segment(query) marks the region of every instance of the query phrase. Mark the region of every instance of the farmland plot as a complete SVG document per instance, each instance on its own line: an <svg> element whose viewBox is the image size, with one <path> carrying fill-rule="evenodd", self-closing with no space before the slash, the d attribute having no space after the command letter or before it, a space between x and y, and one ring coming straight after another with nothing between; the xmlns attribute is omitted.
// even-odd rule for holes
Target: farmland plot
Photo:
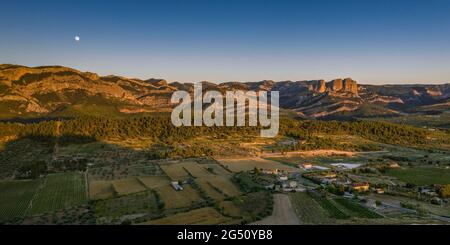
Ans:
<svg viewBox="0 0 450 245"><path fill-rule="evenodd" d="M96 167L89 169L89 180L109 180L124 179L132 177L145 176L162 176L165 174L156 163L152 163L132 164L122 163L124 164L112 164L108 166Z"/></svg>
<svg viewBox="0 0 450 245"><path fill-rule="evenodd" d="M30 181L0 181L0 191L1 195L0 202L0 221L5 221L15 217L24 215L38 187L40 183L40 180L36 180Z"/></svg>
<svg viewBox="0 0 450 245"><path fill-rule="evenodd" d="M448 169L436 167L417 167L413 168L408 168L394 169L387 171L387 175L395 177L402 181L418 185L444 184L450 184L450 170Z"/></svg>
<svg viewBox="0 0 450 245"><path fill-rule="evenodd" d="M164 206L165 209L182 208L191 206L196 204L202 201L200 195L190 186L184 185L182 191L175 191L170 185L155 188L158 194L165 205Z"/></svg>
<svg viewBox="0 0 450 245"><path fill-rule="evenodd" d="M350 218L350 216L337 207L336 204L329 199L328 198L317 195L311 195L316 202L325 210L327 211L331 218L340 219L346 219Z"/></svg>
<svg viewBox="0 0 450 245"><path fill-rule="evenodd" d="M314 199L310 197L307 193L298 192L296 193L292 193L288 195L294 208L299 218L301 223L308 224L318 224L325 223L329 221L328 214Z"/></svg>
<svg viewBox="0 0 450 245"><path fill-rule="evenodd" d="M90 181L89 184L89 196L91 200L103 199L112 198L115 194L115 190L113 186L111 181Z"/></svg>
<svg viewBox="0 0 450 245"><path fill-rule="evenodd" d="M214 163L215 164L203 164L200 166L206 169L214 174L222 176L231 176L232 174L233 173L227 170L222 166Z"/></svg>
<svg viewBox="0 0 450 245"><path fill-rule="evenodd" d="M188 172L184 169L182 164L171 164L169 165L162 165L160 166L161 168L166 174L168 176L173 180L176 181L188 178L189 176Z"/></svg>
<svg viewBox="0 0 450 245"><path fill-rule="evenodd" d="M95 202L93 210L95 215L100 222L101 223L105 222L109 223L115 220L118 221L122 221L121 218L134 215L134 216L151 215L157 215L159 211L157 200L154 193L150 191L145 191L138 193L132 194L112 199L102 200Z"/></svg>
<svg viewBox="0 0 450 245"><path fill-rule="evenodd" d="M288 171L295 171L299 170L290 166L285 165L275 161L254 157L256 158L250 158L228 159L217 159L221 165L230 170L234 172L247 171L252 170L255 168L266 170L271 170L276 169Z"/></svg>
<svg viewBox="0 0 450 245"><path fill-rule="evenodd" d="M146 188L140 181L135 178L126 178L128 179L123 179L111 181L114 188L118 195L125 195L133 193L140 192L146 190Z"/></svg>
<svg viewBox="0 0 450 245"><path fill-rule="evenodd" d="M352 217L369 218L382 218L382 216L375 212L370 210L367 208L362 206L356 202L345 198L337 198L332 201L334 201L348 210Z"/></svg>
<svg viewBox="0 0 450 245"><path fill-rule="evenodd" d="M192 162L184 162L186 163L182 163L182 167L191 175L195 177L199 177L212 176L212 174L206 170L207 169L201 167L199 164Z"/></svg>
<svg viewBox="0 0 450 245"><path fill-rule="evenodd" d="M30 212L32 214L36 214L53 211L74 206L84 204L87 200L86 195L85 180L82 174L76 173L62 173L48 176L42 186L38 191L32 202L32 206Z"/></svg>
<svg viewBox="0 0 450 245"><path fill-rule="evenodd" d="M228 197L232 197L239 196L241 193L238 187L233 184L229 178L218 176L216 177L207 179L208 183L215 189L217 190L224 195Z"/></svg>
<svg viewBox="0 0 450 245"><path fill-rule="evenodd" d="M197 182L197 183L202 190L206 192L207 195L216 201L221 201L225 199L225 197L221 192L216 189L205 179L200 179L195 181Z"/></svg>
<svg viewBox="0 0 450 245"><path fill-rule="evenodd" d="M214 209L210 207L205 207L188 212L175 214L165 218L154 220L147 222L141 224L168 225L175 224L182 225L180 224L187 225L212 225L226 223L232 221L232 219L223 216L218 212Z"/></svg>
<svg viewBox="0 0 450 245"><path fill-rule="evenodd" d="M138 177L138 180L146 186L147 188L152 189L170 184L170 179L164 176L141 176L143 177Z"/></svg>

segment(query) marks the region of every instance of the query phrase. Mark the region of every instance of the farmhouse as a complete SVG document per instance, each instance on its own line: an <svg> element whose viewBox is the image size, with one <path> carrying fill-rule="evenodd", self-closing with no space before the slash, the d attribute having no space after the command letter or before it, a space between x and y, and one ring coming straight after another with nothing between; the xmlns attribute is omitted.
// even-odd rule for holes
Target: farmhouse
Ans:
<svg viewBox="0 0 450 245"><path fill-rule="evenodd" d="M313 165L309 163L303 163L305 164L301 164L300 163L299 168L301 168L305 170L309 170L313 168Z"/></svg>
<svg viewBox="0 0 450 245"><path fill-rule="evenodd" d="M183 190L183 187L179 185L179 182L177 181L173 181L172 180L171 185L176 191L180 191Z"/></svg>
<svg viewBox="0 0 450 245"><path fill-rule="evenodd" d="M296 189L295 187L295 192L305 192L306 190L306 188L304 187L297 187Z"/></svg>
<svg viewBox="0 0 450 245"><path fill-rule="evenodd" d="M400 166L398 163L394 162L389 164L389 168L399 168Z"/></svg>
<svg viewBox="0 0 450 245"><path fill-rule="evenodd" d="M289 187L294 188L296 188L298 185L297 181L290 181L289 183Z"/></svg>
<svg viewBox="0 0 450 245"><path fill-rule="evenodd" d="M324 178L321 180L321 184L325 185L332 184L337 182L337 179L335 178Z"/></svg>
<svg viewBox="0 0 450 245"><path fill-rule="evenodd" d="M363 192L368 191L370 186L369 183L353 183L352 185L352 189L355 191L359 192Z"/></svg>
<svg viewBox="0 0 450 245"><path fill-rule="evenodd" d="M263 168L262 173L267 174L269 174L278 175L280 171L277 169L264 169Z"/></svg>
<svg viewBox="0 0 450 245"><path fill-rule="evenodd" d="M265 188L267 190L271 190L275 189L275 184L268 184L270 185L266 185Z"/></svg>
<svg viewBox="0 0 450 245"><path fill-rule="evenodd" d="M288 180L288 176L280 175L282 176L278 176L278 180L281 181L287 181Z"/></svg>
<svg viewBox="0 0 450 245"><path fill-rule="evenodd" d="M438 195L435 191L434 189L426 188L421 188L420 193L421 194L430 196L434 197L432 196L436 196Z"/></svg>
<svg viewBox="0 0 450 245"><path fill-rule="evenodd" d="M325 170L329 170L329 168L327 167L320 166L314 165L313 168L315 169L324 171Z"/></svg>

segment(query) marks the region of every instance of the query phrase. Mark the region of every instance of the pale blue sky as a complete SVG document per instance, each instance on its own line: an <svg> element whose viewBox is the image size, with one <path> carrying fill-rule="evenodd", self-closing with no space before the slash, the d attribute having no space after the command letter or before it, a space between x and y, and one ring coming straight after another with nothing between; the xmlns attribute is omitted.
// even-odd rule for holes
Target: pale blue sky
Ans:
<svg viewBox="0 0 450 245"><path fill-rule="evenodd" d="M18 1L3 2L0 18L0 63L11 63L31 66L46 65L62 65L106 75L113 74L142 78L156 77L185 82L204 80L219 82L235 80L242 81L257 81L265 79L285 80L330 79L349 76L362 83L439 83L450 82L450 1L439 0L431 1L385 1L379 0L345 1L266 1L262 0L234 1L67 1ZM75 42L74 35L80 35L80 42Z"/></svg>

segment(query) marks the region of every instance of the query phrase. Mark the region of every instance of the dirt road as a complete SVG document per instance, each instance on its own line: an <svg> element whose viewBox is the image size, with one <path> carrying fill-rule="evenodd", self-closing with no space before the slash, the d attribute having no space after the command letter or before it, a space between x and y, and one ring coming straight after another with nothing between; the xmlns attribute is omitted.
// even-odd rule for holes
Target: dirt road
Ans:
<svg viewBox="0 0 450 245"><path fill-rule="evenodd" d="M300 224L297 216L293 208L289 199L288 195L284 194L274 194L274 205L272 215L251 224L256 225L296 225Z"/></svg>

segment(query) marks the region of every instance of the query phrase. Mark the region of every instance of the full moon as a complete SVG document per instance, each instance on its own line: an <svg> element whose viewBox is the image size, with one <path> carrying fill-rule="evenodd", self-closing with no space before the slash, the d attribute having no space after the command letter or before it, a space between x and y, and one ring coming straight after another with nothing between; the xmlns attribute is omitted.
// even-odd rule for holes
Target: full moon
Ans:
<svg viewBox="0 0 450 245"><path fill-rule="evenodd" d="M79 36L75 36L75 38L74 38L76 42L79 42L80 41L80 37Z"/></svg>

